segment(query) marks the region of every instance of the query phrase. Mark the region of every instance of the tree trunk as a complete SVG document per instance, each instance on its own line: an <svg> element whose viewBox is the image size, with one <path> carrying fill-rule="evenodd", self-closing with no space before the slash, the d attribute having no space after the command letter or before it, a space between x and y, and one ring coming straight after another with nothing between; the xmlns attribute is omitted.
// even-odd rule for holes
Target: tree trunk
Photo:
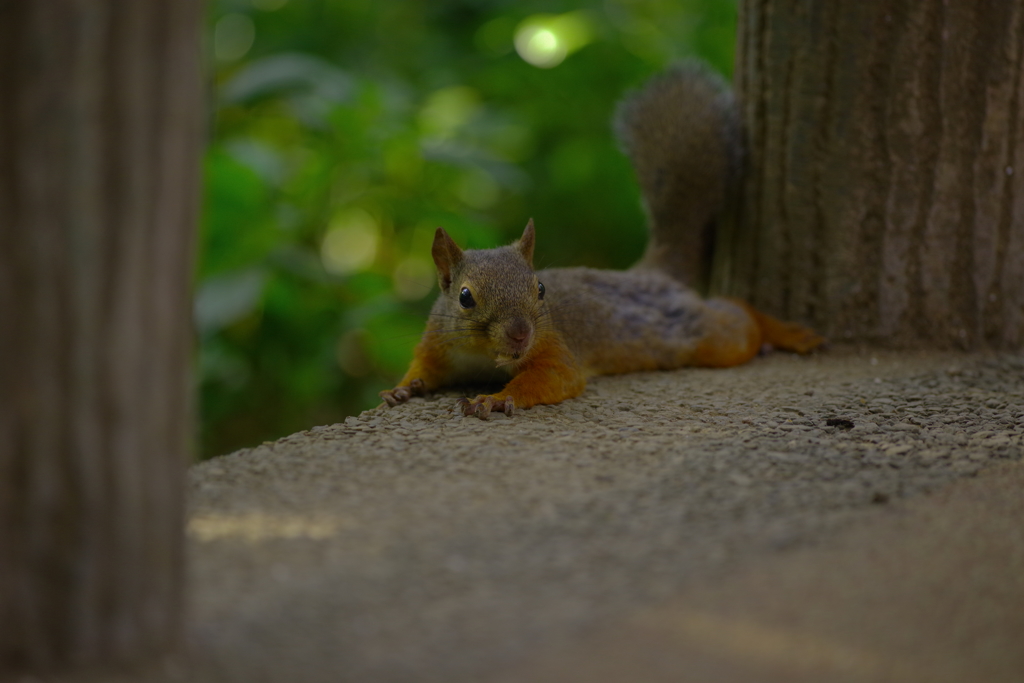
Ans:
<svg viewBox="0 0 1024 683"><path fill-rule="evenodd" d="M747 0L741 10L736 82L748 136L747 178L735 219L721 235L712 276L715 290L747 298L770 313L812 324L830 337L908 347L1021 348L1024 337L1024 2L878 0L873 2L817 3L794 0Z"/></svg>
<svg viewBox="0 0 1024 683"><path fill-rule="evenodd" d="M0 679L5 673L145 664L173 648L181 629L183 550L183 475L190 444L190 288L194 226L197 218L202 120L200 54L201 4L195 0L18 0L0 3Z"/></svg>

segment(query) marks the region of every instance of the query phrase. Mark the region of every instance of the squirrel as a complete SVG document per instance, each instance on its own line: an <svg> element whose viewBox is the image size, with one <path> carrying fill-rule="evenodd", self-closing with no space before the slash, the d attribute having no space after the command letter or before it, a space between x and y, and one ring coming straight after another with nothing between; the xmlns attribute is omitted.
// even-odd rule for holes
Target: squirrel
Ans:
<svg viewBox="0 0 1024 683"><path fill-rule="evenodd" d="M442 227L437 228L431 250L441 289L408 371L395 388L379 393L390 407L423 393L466 382L506 382L501 392L458 400L462 413L486 419L493 410L511 416L516 409L560 402L581 395L590 376L695 366L724 368L743 364L756 356L764 345L806 354L825 341L810 329L763 314L742 301L723 298L702 299L693 289L705 277L713 225L738 181L743 152L742 135L736 103L725 81L697 62L675 65L619 104L614 125L621 146L633 164L641 187L652 239L640 263L625 272L582 267L535 270L532 263L536 237L532 218L516 243L492 249L463 251Z"/></svg>

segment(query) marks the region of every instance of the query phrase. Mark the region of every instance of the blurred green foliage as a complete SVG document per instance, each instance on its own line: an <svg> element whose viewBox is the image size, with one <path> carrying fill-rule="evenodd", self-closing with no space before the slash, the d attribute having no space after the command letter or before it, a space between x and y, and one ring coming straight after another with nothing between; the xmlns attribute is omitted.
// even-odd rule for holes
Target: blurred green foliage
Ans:
<svg viewBox="0 0 1024 683"><path fill-rule="evenodd" d="M697 54L726 74L731 73L736 16L735 0L608 0L590 3L525 0L218 0L210 5L209 38L213 105L195 316L200 336L201 451L204 458L320 424L331 423L378 403L377 392L392 385L405 370L437 288L429 251L434 228L444 226L462 246L485 248L513 240L532 216L538 228L537 265L627 267L644 246L644 219L630 168L613 141L608 123L618 97L675 58Z"/></svg>

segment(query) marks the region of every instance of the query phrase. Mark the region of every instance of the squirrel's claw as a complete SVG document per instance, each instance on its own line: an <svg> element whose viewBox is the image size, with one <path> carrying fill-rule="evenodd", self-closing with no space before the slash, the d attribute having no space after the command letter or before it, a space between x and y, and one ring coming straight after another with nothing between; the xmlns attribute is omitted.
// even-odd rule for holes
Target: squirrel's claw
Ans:
<svg viewBox="0 0 1024 683"><path fill-rule="evenodd" d="M390 407L394 407L400 403L406 402L414 396L419 396L425 394L425 386L422 380L417 378L411 381L408 386L399 386L389 390L382 391L378 394Z"/></svg>
<svg viewBox="0 0 1024 683"><path fill-rule="evenodd" d="M487 419L492 411L503 412L507 417L512 417L515 409L514 400L510 396L500 400L491 395L482 395L474 399L462 398L457 401L457 405L464 416L475 416L481 419Z"/></svg>

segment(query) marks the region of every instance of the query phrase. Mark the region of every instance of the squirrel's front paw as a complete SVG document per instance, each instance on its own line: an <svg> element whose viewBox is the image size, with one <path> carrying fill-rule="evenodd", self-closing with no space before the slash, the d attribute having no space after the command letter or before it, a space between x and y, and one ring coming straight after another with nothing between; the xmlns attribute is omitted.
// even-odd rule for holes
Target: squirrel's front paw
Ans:
<svg viewBox="0 0 1024 683"><path fill-rule="evenodd" d="M464 416L474 415L481 419L487 419L492 411L503 412L507 417L512 417L515 410L514 400L510 395L501 400L492 395L481 395L472 400L465 398L460 399L457 403L461 410Z"/></svg>
<svg viewBox="0 0 1024 683"><path fill-rule="evenodd" d="M379 395L390 407L394 407L400 403L404 403L414 396L424 395L425 391L425 386L422 380L418 379L413 379L408 386L399 386L389 390L381 391Z"/></svg>

